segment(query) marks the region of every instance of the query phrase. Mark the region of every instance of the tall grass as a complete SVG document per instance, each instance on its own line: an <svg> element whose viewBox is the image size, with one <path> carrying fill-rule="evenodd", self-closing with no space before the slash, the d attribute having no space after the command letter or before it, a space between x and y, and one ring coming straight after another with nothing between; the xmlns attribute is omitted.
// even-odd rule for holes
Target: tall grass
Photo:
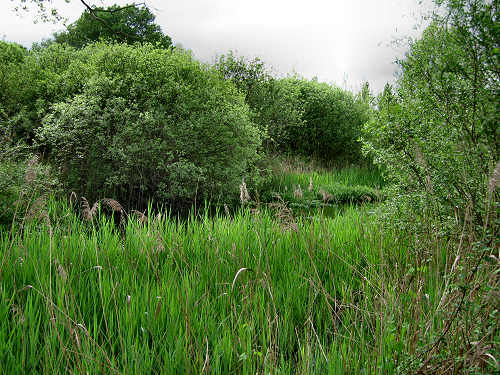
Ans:
<svg viewBox="0 0 500 375"><path fill-rule="evenodd" d="M329 169L321 168L314 170L312 165L295 162L281 161L281 164L274 165L272 177L263 188L259 198L265 202L274 202L278 199L287 202L290 206L307 212L319 208L334 212L338 212L337 205L352 204L359 204L380 201L384 198L385 194L383 190L385 183L381 171L374 167L367 167L353 166L340 169Z"/></svg>
<svg viewBox="0 0 500 375"><path fill-rule="evenodd" d="M365 186L381 189L384 185L384 181L380 171L373 167L355 167L349 167L341 169L334 169L323 172L321 171L314 171L310 172L304 171L284 171L273 176L274 185L283 186L300 185L306 189L312 181L313 186L345 185L348 186Z"/></svg>
<svg viewBox="0 0 500 375"><path fill-rule="evenodd" d="M131 219L121 230L103 216L92 225L82 221L69 208L51 203L48 212L50 223L33 221L0 236L1 253L7 258L2 271L0 317L0 372L5 373L216 373L356 373L363 374L392 372L407 343L395 334L394 285L387 285L391 270L405 267L406 244L397 243L390 234L382 232L368 214L352 208L335 217L318 217L313 220L294 218L295 230L284 230L279 217L268 211L242 211L231 218L219 215L180 223L162 214L142 225ZM400 264L387 264L386 252L401 258Z"/></svg>

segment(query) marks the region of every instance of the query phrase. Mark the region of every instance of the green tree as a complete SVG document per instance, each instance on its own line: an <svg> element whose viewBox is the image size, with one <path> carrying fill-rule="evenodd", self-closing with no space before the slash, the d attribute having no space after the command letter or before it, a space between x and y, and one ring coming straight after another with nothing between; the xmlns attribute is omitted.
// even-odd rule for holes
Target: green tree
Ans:
<svg viewBox="0 0 500 375"><path fill-rule="evenodd" d="M15 141L23 140L32 143L35 129L40 126L41 119L45 116L52 105L57 102L65 100L81 91L84 84L84 77L89 74L82 55L77 56L77 52L74 48L58 44L54 44L45 48L26 51L22 60L18 59L14 62L7 63L2 66L0 76L6 77L2 80L2 91L0 95L5 99L2 103L5 115L5 123L11 130Z"/></svg>
<svg viewBox="0 0 500 375"><path fill-rule="evenodd" d="M21 75L22 75L21 66L28 52L25 48L20 45L3 41L0 41L0 125L4 124L1 128L2 134L0 137L5 137L6 129L5 120L13 114L14 100L12 93L13 93L22 88L18 86Z"/></svg>
<svg viewBox="0 0 500 375"><path fill-rule="evenodd" d="M143 207L149 199L174 206L189 206L195 199L230 202L237 195L242 178L249 182L256 176L255 162L260 141L259 131L250 120L249 110L242 96L230 82L222 79L218 73L194 60L190 54L169 49L165 50L149 44L138 46L98 43L75 52L72 71L77 72L82 88L78 93L54 105L49 115L44 118L42 128L37 130L38 142L49 150L49 158L56 167L67 188L93 199L111 196L130 206Z"/></svg>
<svg viewBox="0 0 500 375"><path fill-rule="evenodd" d="M162 32L160 26L154 23L155 17L153 13L145 6L132 5L121 7L116 5L106 8L97 7L93 8L87 8L78 20L68 26L67 30L54 34L54 41L58 43L65 43L76 48L81 48L86 45L101 39L132 44L139 42L145 42L154 43L164 48L168 48L172 43L171 38Z"/></svg>
<svg viewBox="0 0 500 375"><path fill-rule="evenodd" d="M400 63L402 74L393 93L387 88L378 101L378 111L364 129L365 150L371 152L377 162L385 165L389 174L399 185L394 198L398 203L393 206L402 208L395 217L405 217L415 225L420 222L416 213L444 222L452 223L457 219L457 206L462 217L468 212L474 217L477 224L483 224L481 214L487 205L488 180L500 158L499 110L500 92L499 51L500 37L498 1L459 0L437 1L444 7L442 15L435 15L432 23L424 32L421 38L411 44L409 53Z"/></svg>
<svg viewBox="0 0 500 375"><path fill-rule="evenodd" d="M302 126L291 127L289 138L290 142L289 147L290 151L317 158L324 161L358 161L361 157L361 146L359 139L362 125L369 119L369 103L361 97L331 85L313 80L307 80L293 77L282 80L288 85L295 87L298 92L298 104L302 109Z"/></svg>
<svg viewBox="0 0 500 375"><path fill-rule="evenodd" d="M265 151L296 153L329 161L336 160L358 160L361 156L361 145L359 139L362 124L369 119L369 88L365 86L365 94L357 97L351 93L325 83L320 83L295 77L280 79L274 78L260 59L248 60L231 52L220 57L215 65L225 78L231 81L245 96L245 100L252 110L252 118L266 136L265 141Z"/></svg>
<svg viewBox="0 0 500 375"><path fill-rule="evenodd" d="M298 104L298 90L282 81L274 78L261 60L257 58L250 60L238 56L231 51L227 54L220 56L216 63L215 67L226 80L230 80L245 96L245 100L251 110L252 121L258 125L264 137L264 148L268 151L286 151L291 127L302 126L301 108Z"/></svg>

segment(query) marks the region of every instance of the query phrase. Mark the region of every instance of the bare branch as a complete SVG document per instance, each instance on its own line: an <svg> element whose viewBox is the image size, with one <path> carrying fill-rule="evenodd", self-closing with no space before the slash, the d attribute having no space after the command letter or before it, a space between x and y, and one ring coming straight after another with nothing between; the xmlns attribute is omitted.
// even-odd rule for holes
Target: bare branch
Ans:
<svg viewBox="0 0 500 375"><path fill-rule="evenodd" d="M130 8L135 8L141 6L146 6L146 3L142 2L144 3L134 3L129 5L114 9L94 9L94 11L105 12L109 13L113 13L117 12Z"/></svg>

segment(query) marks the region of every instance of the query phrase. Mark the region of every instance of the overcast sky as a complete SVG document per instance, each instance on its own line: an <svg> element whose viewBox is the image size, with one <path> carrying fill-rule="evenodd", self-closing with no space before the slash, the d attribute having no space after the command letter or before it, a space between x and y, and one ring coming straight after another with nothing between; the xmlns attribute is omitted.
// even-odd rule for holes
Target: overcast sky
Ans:
<svg viewBox="0 0 500 375"><path fill-rule="evenodd" d="M396 38L419 34L414 28L422 9L417 0L212 0L147 0L146 3L157 17L156 21L173 41L192 51L197 58L212 63L217 55L234 49L239 54L250 58L259 57L271 67L276 74L283 75L295 72L307 78L317 77L321 81L329 82L357 91L363 81L368 81L374 91L379 92L386 82L393 81L397 68L392 62L404 53L404 49L397 49L389 43ZM21 43L28 47L34 42L50 37L53 32L65 27L61 24L33 23L35 12L17 14L12 10L21 0L0 0L0 39ZM72 23L85 9L79 0L73 0L68 4L63 0L52 0L53 5ZM132 1L112 1L88 0L90 4L99 5L126 4Z"/></svg>

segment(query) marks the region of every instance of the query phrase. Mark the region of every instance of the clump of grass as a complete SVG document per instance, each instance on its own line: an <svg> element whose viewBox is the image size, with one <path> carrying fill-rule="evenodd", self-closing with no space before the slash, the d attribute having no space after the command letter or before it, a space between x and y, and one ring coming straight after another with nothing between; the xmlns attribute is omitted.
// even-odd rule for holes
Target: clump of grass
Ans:
<svg viewBox="0 0 500 375"><path fill-rule="evenodd" d="M499 286L497 190L499 166L490 177L484 228L475 229L466 207L459 241L430 233L400 233L381 227L365 207L347 205L333 217L317 213L308 217L294 214L289 202L278 195L270 205L246 206L231 215L192 215L186 220L175 220L166 213L134 212L128 217L119 202L101 201L113 211L125 215L119 230L109 216L97 215L98 209L82 199L83 217L93 218L88 223L69 206L48 199L43 206L43 226L35 220L27 220L24 225L0 232L0 297L5 303L0 305L0 370L5 373L172 373L277 373L290 374L323 373L413 373L430 374L463 373L466 369L485 374L498 371L497 299ZM298 200L313 194L325 205L336 196L308 176L309 187ZM285 193L298 195L293 186Z"/></svg>

